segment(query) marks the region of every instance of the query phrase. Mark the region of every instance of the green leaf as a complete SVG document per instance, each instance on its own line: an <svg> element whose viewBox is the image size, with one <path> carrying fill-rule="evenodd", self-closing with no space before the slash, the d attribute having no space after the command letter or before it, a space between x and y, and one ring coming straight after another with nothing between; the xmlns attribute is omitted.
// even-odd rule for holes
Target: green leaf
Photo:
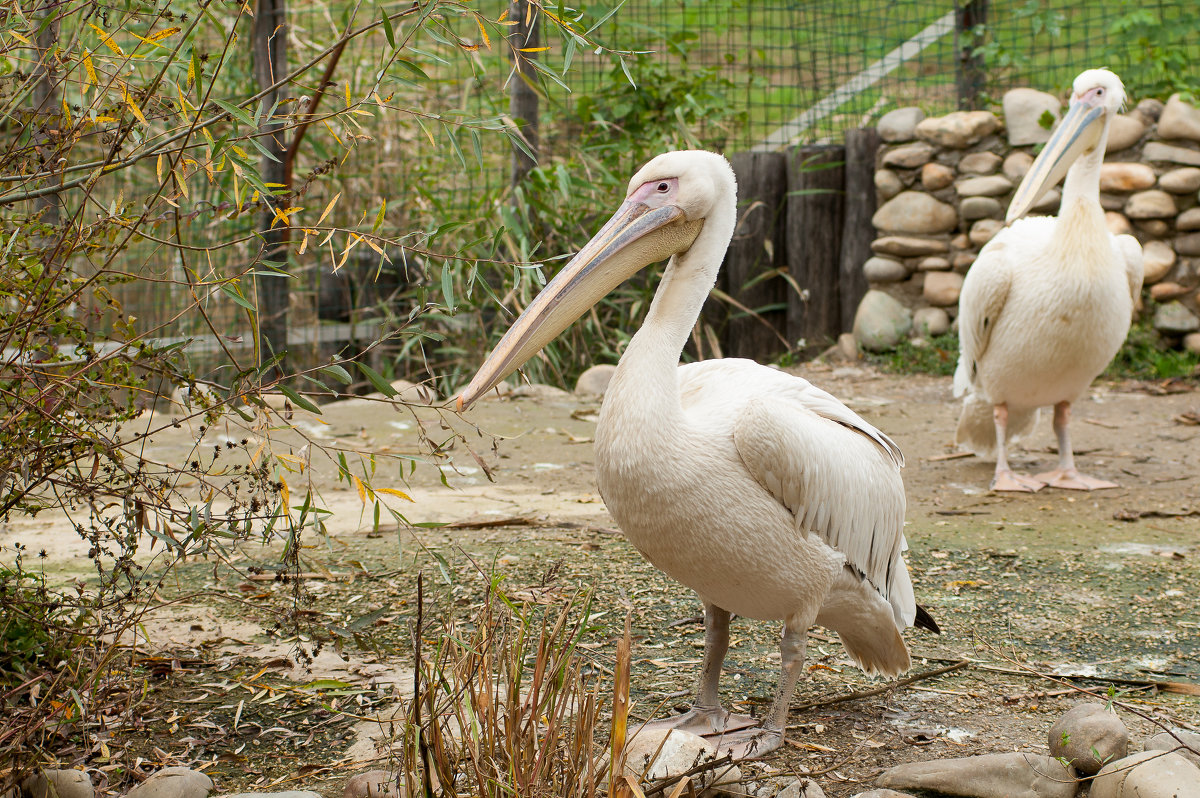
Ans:
<svg viewBox="0 0 1200 798"><path fill-rule="evenodd" d="M372 232L377 232L384 222L387 204L386 198L384 198L377 214L372 228Z"/></svg>
<svg viewBox="0 0 1200 798"><path fill-rule="evenodd" d="M377 390L390 398L396 396L397 392L386 379L376 371L366 364L361 362L356 362L357 366Z"/></svg>
<svg viewBox="0 0 1200 798"><path fill-rule="evenodd" d="M347 385L352 382L352 378L348 371L340 365L335 364L331 364L317 369L321 373L330 376L342 383Z"/></svg>
<svg viewBox="0 0 1200 798"><path fill-rule="evenodd" d="M220 290L238 305L252 312L257 312L257 308L241 294L240 290L232 283L224 283L220 285Z"/></svg>
<svg viewBox="0 0 1200 798"><path fill-rule="evenodd" d="M287 397L293 404L307 411L320 415L321 412L317 405L301 395L293 389L280 383L277 387L281 393Z"/></svg>
<svg viewBox="0 0 1200 798"><path fill-rule="evenodd" d="M379 6L385 37L389 44L393 49L396 47L395 36L387 10L381 6Z"/></svg>
<svg viewBox="0 0 1200 798"><path fill-rule="evenodd" d="M212 98L212 102L228 113L236 119L243 122L249 126L254 128L254 121L252 116L245 110L237 106L217 98Z"/></svg>
<svg viewBox="0 0 1200 798"><path fill-rule="evenodd" d="M444 266L442 270L442 275L441 279L443 295L447 304L447 308L453 313L456 306L453 283L453 272L448 266Z"/></svg>

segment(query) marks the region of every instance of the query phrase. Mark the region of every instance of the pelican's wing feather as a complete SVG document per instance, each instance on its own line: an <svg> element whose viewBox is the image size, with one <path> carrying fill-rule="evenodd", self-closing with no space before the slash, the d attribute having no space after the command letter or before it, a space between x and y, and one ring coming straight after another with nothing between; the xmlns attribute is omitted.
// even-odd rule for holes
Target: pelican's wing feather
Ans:
<svg viewBox="0 0 1200 798"><path fill-rule="evenodd" d="M731 426L734 446L751 476L795 516L799 531L817 534L840 553L895 607L899 624L912 625L916 604L902 555L906 545L903 534L905 495L899 471L904 458L894 442L831 395L800 378L747 361L722 360L681 367L681 395L685 409L723 410ZM743 397L734 405L734 395Z"/></svg>
<svg viewBox="0 0 1200 798"><path fill-rule="evenodd" d="M1132 301L1133 301L1136 313L1144 277L1144 259L1142 247L1135 237L1124 234L1114 237L1114 246L1124 267Z"/></svg>
<svg viewBox="0 0 1200 798"><path fill-rule="evenodd" d="M987 352L992 331L1007 301L1013 274L1013 252L1005 234L1012 232L1011 227L986 245L967 273L960 293L958 317L960 352L953 385L954 396L961 396L975 387L979 363ZM1036 219L1022 219L1017 223L1021 225Z"/></svg>

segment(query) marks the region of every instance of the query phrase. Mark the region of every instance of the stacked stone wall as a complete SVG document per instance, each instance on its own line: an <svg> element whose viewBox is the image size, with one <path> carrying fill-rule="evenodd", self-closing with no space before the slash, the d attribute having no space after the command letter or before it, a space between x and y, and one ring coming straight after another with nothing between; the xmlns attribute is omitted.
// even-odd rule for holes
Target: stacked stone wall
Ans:
<svg viewBox="0 0 1200 798"><path fill-rule="evenodd" d="M928 119L919 108L902 108L885 115L877 126L883 143L877 155L875 183L879 208L872 220L878 234L872 245L873 256L862 265L870 287L856 313L855 336L861 346L874 351L890 349L906 336L920 338L945 332L953 325L963 279L983 246L1000 230L1011 197L1051 130L1044 123L1060 116L1062 105L1057 97L1030 89L1016 89L1005 94L1001 115L986 111L958 112ZM1112 120L1101 179L1101 200L1111 232L1132 234L1143 244L1146 275L1141 312L1170 344L1200 351L1200 118L1200 110L1174 96L1166 102L1146 100ZM1050 191L1030 213L1055 215L1062 186Z"/></svg>

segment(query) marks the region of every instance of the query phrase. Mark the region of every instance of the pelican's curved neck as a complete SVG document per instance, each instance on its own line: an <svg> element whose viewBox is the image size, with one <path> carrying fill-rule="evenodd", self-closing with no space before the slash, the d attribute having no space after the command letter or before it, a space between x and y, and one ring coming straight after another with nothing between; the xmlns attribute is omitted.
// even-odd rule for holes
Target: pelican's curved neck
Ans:
<svg viewBox="0 0 1200 798"><path fill-rule="evenodd" d="M1082 252L1081 247L1094 245L1098 247L1107 246L1109 236L1103 208L1100 202L1100 176L1108 131L1106 126L1096 147L1090 152L1085 154L1071 166L1064 181L1059 213L1052 246L1058 254L1055 259L1061 263L1100 264L1105 260Z"/></svg>

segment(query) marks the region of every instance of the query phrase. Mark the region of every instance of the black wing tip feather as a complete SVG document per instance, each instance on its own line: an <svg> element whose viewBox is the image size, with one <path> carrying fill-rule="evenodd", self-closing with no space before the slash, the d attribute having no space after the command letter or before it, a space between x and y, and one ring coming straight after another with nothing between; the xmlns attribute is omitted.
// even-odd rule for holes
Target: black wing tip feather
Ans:
<svg viewBox="0 0 1200 798"><path fill-rule="evenodd" d="M931 616L925 608L918 604L916 607L916 614L914 622L914 626L928 630L936 634L940 634L941 630L935 619Z"/></svg>

